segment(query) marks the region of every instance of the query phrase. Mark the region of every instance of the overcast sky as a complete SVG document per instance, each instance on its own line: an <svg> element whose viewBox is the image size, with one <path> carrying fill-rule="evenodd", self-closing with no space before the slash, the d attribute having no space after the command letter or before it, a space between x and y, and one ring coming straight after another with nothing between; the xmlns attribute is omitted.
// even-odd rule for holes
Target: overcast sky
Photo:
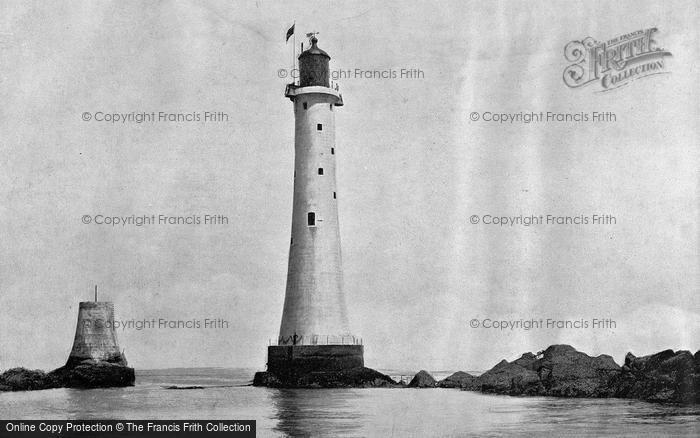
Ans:
<svg viewBox="0 0 700 438"><path fill-rule="evenodd" d="M339 78L345 105L336 112L339 210L345 285L352 327L364 340L366 365L375 368L451 370L481 370L556 343L568 343L590 354L611 353L619 363L628 350L640 356L664 349L700 349L700 299L698 293L698 146L699 142L698 5L694 2L466 2L398 4L383 2L258 2L2 2L0 14L0 370L15 366L50 369L64 364L72 344L79 301L91 300L93 284L100 285L101 299L113 301L119 320L228 320L229 329L127 329L117 334L131 365L137 368L217 366L264 368L268 341L277 337L284 299L293 189L293 114L279 70L290 68L292 43L284 44L285 31L296 19L297 45L305 32L319 31L319 46L329 53L333 70L422 70L421 79ZM597 93L595 85L570 89L563 82L565 44L588 36L602 40L656 26L655 41L673 55L664 59L667 73L644 78L610 92ZM470 120L470 113L497 112L614 112L616 122L504 124ZM471 215L519 216L613 214L616 225L496 226L470 223ZM153 216L226 215L228 225L109 226L83 223L82 216ZM469 321L541 319L577 321L610 318L616 323L613 329L471 329ZM157 112L177 113L225 112L228 122L114 123L95 121L96 113Z"/></svg>

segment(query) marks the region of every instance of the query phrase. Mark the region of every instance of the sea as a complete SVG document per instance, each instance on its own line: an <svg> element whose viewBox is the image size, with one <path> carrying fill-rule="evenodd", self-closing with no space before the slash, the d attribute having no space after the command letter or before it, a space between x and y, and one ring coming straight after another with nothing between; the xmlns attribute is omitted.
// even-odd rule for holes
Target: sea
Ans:
<svg viewBox="0 0 700 438"><path fill-rule="evenodd" d="M392 437L614 436L618 437L659 436L700 436L700 406L665 405L622 399L570 399L543 397L517 397L483 394L455 389L387 389L379 388L357 389L272 389L251 386L254 369L189 368L157 370L136 370L136 382L134 387L84 390L66 388L37 391L0 393L0 418L13 420L158 419L162 420L179 419L256 420L257 437ZM393 370L379 370L397 379L410 377L412 372ZM451 372L439 371L433 374L437 379L447 376Z"/></svg>

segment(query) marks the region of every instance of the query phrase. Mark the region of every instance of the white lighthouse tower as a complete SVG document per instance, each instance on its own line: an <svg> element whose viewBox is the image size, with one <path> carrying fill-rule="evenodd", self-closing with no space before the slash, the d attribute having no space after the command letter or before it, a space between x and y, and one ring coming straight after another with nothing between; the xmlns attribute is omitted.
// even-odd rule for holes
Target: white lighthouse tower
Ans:
<svg viewBox="0 0 700 438"><path fill-rule="evenodd" d="M286 291L283 314L277 344L268 348L268 370L279 375L312 371L339 370L364 366L363 349L360 339L352 334L349 327L343 284L338 213L337 205L339 194L336 183L335 111L343 104L342 95L329 84L329 55L318 47L315 35L311 40L311 47L299 55L299 84L288 84L284 95L293 102L295 121L295 159L293 208Z"/></svg>

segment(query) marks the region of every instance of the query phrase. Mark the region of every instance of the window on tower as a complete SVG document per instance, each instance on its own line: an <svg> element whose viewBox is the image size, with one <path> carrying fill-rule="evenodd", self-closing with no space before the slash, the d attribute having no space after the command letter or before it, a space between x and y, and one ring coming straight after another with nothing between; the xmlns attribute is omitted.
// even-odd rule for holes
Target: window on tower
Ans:
<svg viewBox="0 0 700 438"><path fill-rule="evenodd" d="M333 111L333 104L330 104L330 111Z"/></svg>
<svg viewBox="0 0 700 438"><path fill-rule="evenodd" d="M317 124L317 129L318 131L322 131L323 125L321 124Z"/></svg>
<svg viewBox="0 0 700 438"><path fill-rule="evenodd" d="M331 154L334 155L334 148L331 148Z"/></svg>
<svg viewBox="0 0 700 438"><path fill-rule="evenodd" d="M334 190L333 195L333 199L336 199L336 193Z"/></svg>
<svg viewBox="0 0 700 438"><path fill-rule="evenodd" d="M315 212L308 212L307 217L307 222L308 226L315 226L316 219L315 216Z"/></svg>
<svg viewBox="0 0 700 438"><path fill-rule="evenodd" d="M303 109L306 110L307 110L308 106L307 102L303 102Z"/></svg>
<svg viewBox="0 0 700 438"><path fill-rule="evenodd" d="M323 175L324 173L324 169L322 168L318 168L318 173L319 175Z"/></svg>

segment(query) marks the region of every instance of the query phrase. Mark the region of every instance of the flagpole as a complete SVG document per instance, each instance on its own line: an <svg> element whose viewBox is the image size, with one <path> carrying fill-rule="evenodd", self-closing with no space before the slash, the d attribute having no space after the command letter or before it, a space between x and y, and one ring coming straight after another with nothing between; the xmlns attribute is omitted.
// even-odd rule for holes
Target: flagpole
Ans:
<svg viewBox="0 0 700 438"><path fill-rule="evenodd" d="M296 32L295 21L294 19L293 28L293 57L292 70L291 75L293 80L293 84L296 84L296 79L294 78L296 63Z"/></svg>

